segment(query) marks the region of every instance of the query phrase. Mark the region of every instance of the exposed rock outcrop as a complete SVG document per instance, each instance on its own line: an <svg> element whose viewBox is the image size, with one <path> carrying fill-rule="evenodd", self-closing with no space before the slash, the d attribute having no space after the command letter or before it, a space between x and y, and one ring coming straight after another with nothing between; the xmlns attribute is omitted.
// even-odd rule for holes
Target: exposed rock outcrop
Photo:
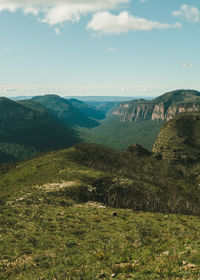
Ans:
<svg viewBox="0 0 200 280"><path fill-rule="evenodd" d="M200 112L200 92L193 90L179 90L170 92L152 100L148 101L142 100L144 99L129 101L131 102L122 103L112 114L120 117L122 121L126 121L137 122L147 120L156 120L169 121L177 115L182 113L186 113L193 112L191 113Z"/></svg>

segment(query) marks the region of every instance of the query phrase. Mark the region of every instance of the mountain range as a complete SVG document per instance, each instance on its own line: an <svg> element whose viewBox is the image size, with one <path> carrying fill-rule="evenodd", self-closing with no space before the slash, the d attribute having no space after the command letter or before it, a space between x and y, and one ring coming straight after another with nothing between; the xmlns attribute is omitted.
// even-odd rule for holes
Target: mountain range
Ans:
<svg viewBox="0 0 200 280"><path fill-rule="evenodd" d="M100 109L76 99L67 99L54 95L46 95L44 96L37 96L30 99L20 100L15 101L4 97L0 98L0 156L1 154L0 162L11 162L20 160L24 160L39 153L71 146L78 142L83 141L79 131L80 128L89 130L100 125L100 121L106 117L106 113L114 104L110 105L106 108Z"/></svg>
<svg viewBox="0 0 200 280"><path fill-rule="evenodd" d="M192 90L179 90L170 92L152 100L146 100L142 99L123 102L120 105L118 102L98 103L96 106L73 98L67 99L54 95L37 96L30 99L15 101L5 98L0 98L0 146L1 158L0 162L7 162L26 159L39 153L71 146L78 142L91 142L108 146L121 150L125 149L132 144L137 143L151 151L155 141L164 123L172 119L177 115L184 113L195 112L200 112L200 92Z"/></svg>
<svg viewBox="0 0 200 280"><path fill-rule="evenodd" d="M113 115L119 116L123 122L127 120L133 122L137 122L147 120L156 120L167 121L171 119L178 114L182 113L191 112L200 112L200 92L193 90L178 90L169 92L150 101L142 99L122 103L113 113Z"/></svg>
<svg viewBox="0 0 200 280"><path fill-rule="evenodd" d="M1 162L4 161L8 161L23 160L38 153L60 148L69 147L78 141L78 135L74 130L48 111L49 110L34 100L27 100L16 102L10 100L6 98L0 98L0 150L2 154Z"/></svg>
<svg viewBox="0 0 200 280"><path fill-rule="evenodd" d="M139 99L121 103L117 108L113 108L110 115L106 119L101 122L101 125L89 131L85 139L90 142L101 144L121 150L125 149L134 142L142 145L150 151L152 150L155 141L163 125L174 117L179 114L190 112L200 112L200 92L193 90L177 90L166 93L154 99L150 100Z"/></svg>
<svg viewBox="0 0 200 280"><path fill-rule="evenodd" d="M100 112L96 110L96 116L95 114L95 109L91 108L90 107L90 106L86 104L81 101L75 100L76 99L69 100L62 98L56 95L47 95L43 96L37 96L32 98L32 100L37 102L44 106L49 112L51 114L63 122L71 126L76 126L92 128L98 125L98 123L93 117L99 118L99 117L104 117L103 113L102 111L102 116L101 116L101 112Z"/></svg>

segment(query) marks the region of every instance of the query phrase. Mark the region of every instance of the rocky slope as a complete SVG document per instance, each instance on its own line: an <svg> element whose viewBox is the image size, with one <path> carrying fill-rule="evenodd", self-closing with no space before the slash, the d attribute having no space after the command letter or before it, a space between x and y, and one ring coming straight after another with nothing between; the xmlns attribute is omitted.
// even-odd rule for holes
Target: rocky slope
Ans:
<svg viewBox="0 0 200 280"><path fill-rule="evenodd" d="M147 120L156 120L169 121L175 116L181 113L196 112L200 112L200 92L193 90L176 90L178 91L173 91L165 94L159 97L149 101L146 101L142 99L123 103L118 107L118 109L113 112L113 115L118 116L124 121L137 122Z"/></svg>
<svg viewBox="0 0 200 280"><path fill-rule="evenodd" d="M173 120L169 121L161 130L159 135L154 145L153 150L154 153L161 156L164 159L174 162L186 162L184 163L192 162L200 160L200 114L196 113L194 114L188 113L188 114L176 116Z"/></svg>

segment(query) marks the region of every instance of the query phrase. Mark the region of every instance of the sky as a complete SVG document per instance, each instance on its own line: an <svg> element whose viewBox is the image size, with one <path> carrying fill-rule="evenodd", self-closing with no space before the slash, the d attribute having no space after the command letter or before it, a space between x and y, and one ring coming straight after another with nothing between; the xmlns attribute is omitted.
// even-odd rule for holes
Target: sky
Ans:
<svg viewBox="0 0 200 280"><path fill-rule="evenodd" d="M180 88L200 90L200 0L0 0L0 96L36 95L50 93L58 94L64 96L92 95L113 96L157 96L171 90Z"/></svg>

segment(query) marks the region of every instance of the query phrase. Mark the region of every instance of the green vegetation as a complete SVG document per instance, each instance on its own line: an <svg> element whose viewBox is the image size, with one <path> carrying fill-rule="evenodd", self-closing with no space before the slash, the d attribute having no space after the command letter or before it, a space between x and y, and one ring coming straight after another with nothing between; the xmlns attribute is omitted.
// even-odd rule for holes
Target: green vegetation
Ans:
<svg viewBox="0 0 200 280"><path fill-rule="evenodd" d="M151 121L151 120L135 123L127 121L120 121L120 119L116 117L112 117L103 121L101 125L97 127L90 130L83 129L79 129L81 137L83 138L85 142L95 143L100 144L120 150L124 150L125 149L132 144L137 143L141 145L147 149L151 151L154 143L158 135L160 130L164 123L163 121Z"/></svg>
<svg viewBox="0 0 200 280"><path fill-rule="evenodd" d="M73 128L69 128L66 124L64 124L49 113L47 109L40 104L32 100L28 100L17 102L12 101L6 98L0 98L0 163L13 162L24 160L32 157L39 153L72 146L75 143L79 141L78 135Z"/></svg>
<svg viewBox="0 0 200 280"><path fill-rule="evenodd" d="M200 199L199 114L180 115L163 127L154 147L156 153L152 153L138 145L132 145L124 151L114 150L113 147L124 148L145 136L145 147L150 150L156 135L163 123L150 121L135 123L121 122L117 119L111 118L102 122L101 126L92 129L86 139L91 139L96 135L96 142L106 142L111 148L95 144L80 143L68 149L51 152L38 156L38 152L66 147L66 138L71 145L78 138L76 133L68 128L61 120L62 112L56 109L53 117L46 108L34 101L23 101L18 104L0 98L0 109L2 105L0 133L0 155L4 162L23 160L30 156L36 156L25 162L0 165L0 279L5 280L43 280L62 280L131 279L152 280L156 279L185 280L200 278ZM168 154L177 159L172 162L166 159ZM87 129L79 128L80 134L88 133ZM82 110L89 110L80 103ZM117 141L109 142L109 138ZM10 122L14 117L15 123Z"/></svg>
<svg viewBox="0 0 200 280"><path fill-rule="evenodd" d="M182 104L186 105L188 103L200 103L200 92L195 90L187 89L189 90L181 89L180 90L176 90L171 92L166 93L158 97L151 101L149 102L155 103L153 104L163 102L168 104L166 105L177 104Z"/></svg>
<svg viewBox="0 0 200 280"><path fill-rule="evenodd" d="M200 226L198 217L193 217L147 213L135 213L130 210L115 210L108 208L101 208L101 205L91 203L71 206L59 206L49 205L42 197L40 202L34 204L29 200L28 205L21 207L3 208L0 217L2 239L0 249L0 274L2 280L15 279L59 279L87 280L100 279L142 279L171 279L198 279L200 273L199 260L199 252Z"/></svg>
<svg viewBox="0 0 200 280"><path fill-rule="evenodd" d="M198 174L199 164L187 168L183 165L177 166L171 166L166 162L157 160L143 150L144 155L137 154L138 146L133 146L123 153L105 147L92 144L80 144L73 148L50 153L17 165L9 170L2 170L0 181L0 274L1 280L14 279L26 280L51 279L91 280L96 279L142 279L198 279L200 275L199 257L200 247L200 226L199 217L169 214L169 212L191 214L199 214L199 184L194 174L194 168ZM151 212L135 212L133 210L153 211Z"/></svg>
<svg viewBox="0 0 200 280"><path fill-rule="evenodd" d="M165 159L174 162L179 162L181 161L186 163L191 162L199 161L200 145L200 113L188 113L188 114L176 116L173 120L169 121L160 131L159 136L154 145L153 151L157 154L162 156L164 160Z"/></svg>
<svg viewBox="0 0 200 280"><path fill-rule="evenodd" d="M105 118L105 111L102 110L83 102L77 99L71 98L73 99L69 99L69 102L77 109L84 114L93 119L100 120Z"/></svg>
<svg viewBox="0 0 200 280"><path fill-rule="evenodd" d="M28 159L38 154L38 152L37 150L33 148L27 147L26 146L14 143L0 143L1 161L2 162L4 163L9 162L23 161ZM4 153L4 158L3 156Z"/></svg>
<svg viewBox="0 0 200 280"><path fill-rule="evenodd" d="M200 92L193 90L176 90L178 91L169 92L152 100L146 100L142 99L125 102L118 104L118 107L112 106L112 113L115 115L108 115L105 120L101 121L101 125L93 128L89 130L84 128L79 128L81 137L86 142L101 144L110 147L120 150L125 150L130 144L138 143L150 151L152 150L155 141L163 125L166 121L183 112L200 112Z"/></svg>
<svg viewBox="0 0 200 280"><path fill-rule="evenodd" d="M41 96L37 96L32 99L32 100L37 102L44 106L51 114L63 122L71 126L75 126L86 127L90 128L98 126L98 122L95 119L91 118L91 112L85 104L85 106L81 105L78 101L76 102L73 101L71 102L67 100L56 95L54 95L50 94L50 95Z"/></svg>
<svg viewBox="0 0 200 280"><path fill-rule="evenodd" d="M80 101L75 99L67 100L55 95L46 95L33 98L32 100L24 100L17 102L4 98L0 99L0 104L1 112L0 117L1 121L0 134L0 148L1 156L0 161L1 163L21 161L32 157L39 153L71 146L77 142L83 141L90 142L94 142L122 150L134 143L138 143L151 150L156 137L163 123L155 121L149 121L133 124L129 122L120 122L119 118L114 118L109 115L111 110L116 107L118 103L111 102L102 105L104 109L97 109ZM105 120L101 120L101 125L96 119L100 120L105 117L106 111L109 116Z"/></svg>
<svg viewBox="0 0 200 280"><path fill-rule="evenodd" d="M39 103L33 100L20 100L22 101L18 101L17 103L22 105L32 110L37 111L41 113L47 113L48 115L48 110L43 106Z"/></svg>
<svg viewBox="0 0 200 280"><path fill-rule="evenodd" d="M5 280L39 280L49 280L56 279L60 280L137 279L145 280L164 279L174 280L183 279L200 279L200 273L200 187L199 132L200 118L199 114L181 115L164 125L154 146L154 154L139 145L128 145L138 141L145 134L145 147L150 149L156 134L163 123L150 121L136 123L120 122L115 118L103 121L101 126L91 129L88 137L91 141L94 130L99 142L104 142L115 135L117 142L107 142L112 148L90 143L80 143L68 149L51 152L38 156L38 152L65 147L67 139L73 135L78 138L73 130L69 134L69 128L55 117L51 117L44 107L33 101L22 101L19 105L15 128L12 124L5 130L6 115L2 115L0 152L1 160L5 162L11 162L33 156L32 160L4 165L0 165L0 279ZM123 151L112 149L115 145L119 148L129 147ZM41 116L46 120L42 123L38 122ZM13 106L11 112L14 112L15 102L8 105ZM23 116L25 120L21 128L20 123ZM177 160L169 161L169 155ZM37 120L38 124L32 127L32 123ZM84 129L79 129L79 133L85 133ZM71 143L76 138L71 137Z"/></svg>
<svg viewBox="0 0 200 280"><path fill-rule="evenodd" d="M87 104L79 100L73 99L67 100L56 95L37 96L30 100L24 100L17 102L4 98L0 98L0 119L1 123L0 128L0 152L1 154L0 163L19 161L32 157L39 153L69 147L78 142L84 142L100 144L120 150L124 150L130 145L138 143L150 151L152 150L155 141L162 127L166 120L183 111L200 110L200 92L191 90L178 90L176 91L167 93L153 100L135 100L120 104L116 102L106 102L99 104L97 101L97 107Z"/></svg>

